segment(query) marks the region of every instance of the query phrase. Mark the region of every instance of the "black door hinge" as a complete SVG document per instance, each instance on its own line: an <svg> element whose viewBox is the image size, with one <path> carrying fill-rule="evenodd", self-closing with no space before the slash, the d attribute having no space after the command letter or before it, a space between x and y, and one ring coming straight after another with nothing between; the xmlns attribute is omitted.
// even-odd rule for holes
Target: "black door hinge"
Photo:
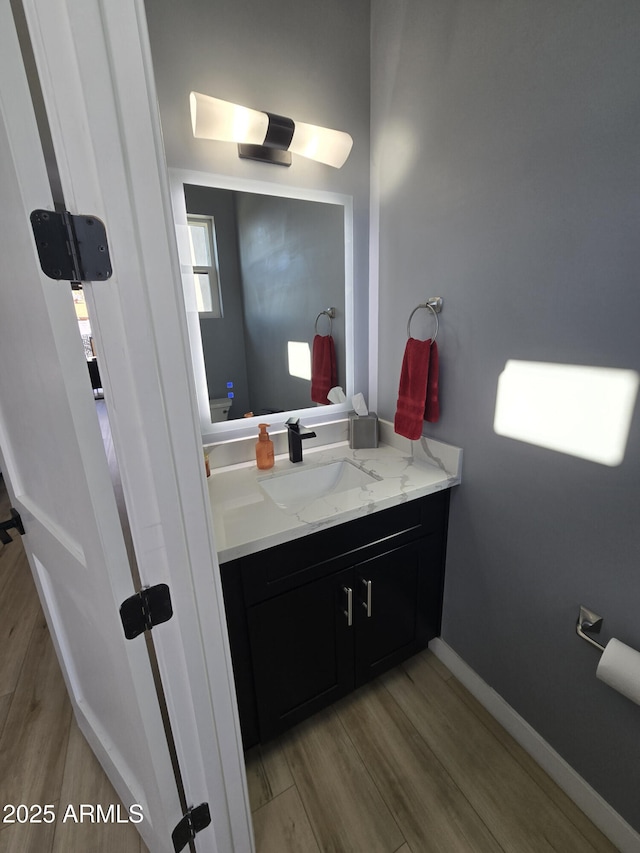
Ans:
<svg viewBox="0 0 640 853"><path fill-rule="evenodd" d="M4 544L9 544L13 541L8 532L9 529L14 528L22 535L26 533L20 516L18 512L15 508L11 507L10 511L11 517L8 521L0 522L0 541Z"/></svg>
<svg viewBox="0 0 640 853"><path fill-rule="evenodd" d="M105 226L101 220L91 215L73 215L66 211L58 212L43 210L35 210L31 213L30 218L42 271L50 278L72 282L105 281L112 275L112 270Z"/></svg>
<svg viewBox="0 0 640 853"><path fill-rule="evenodd" d="M160 584L144 588L123 602L120 607L120 615L126 639L133 639L145 631L172 618L173 613L169 587L165 584Z"/></svg>
<svg viewBox="0 0 640 853"><path fill-rule="evenodd" d="M195 838L196 834L211 824L211 818L208 803L203 803L198 806L190 808L176 826L172 833L172 838L175 853L180 853L189 842Z"/></svg>

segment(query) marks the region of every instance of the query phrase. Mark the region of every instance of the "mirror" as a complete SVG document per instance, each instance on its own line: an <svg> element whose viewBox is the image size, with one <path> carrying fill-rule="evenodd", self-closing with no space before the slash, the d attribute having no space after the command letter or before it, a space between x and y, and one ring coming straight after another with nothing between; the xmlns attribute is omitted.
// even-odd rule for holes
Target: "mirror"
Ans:
<svg viewBox="0 0 640 853"><path fill-rule="evenodd" d="M337 381L349 398L353 391L353 336L352 207L350 197L201 173L171 170L171 187L192 358L195 373L201 428L204 443L256 434L256 423L267 420L275 429L294 413L311 425L330 420L350 408L350 404L322 405L311 400L311 355L314 335L332 335L336 353ZM207 222L211 243L203 261L192 251L203 243ZM334 320L321 312L335 308Z"/></svg>

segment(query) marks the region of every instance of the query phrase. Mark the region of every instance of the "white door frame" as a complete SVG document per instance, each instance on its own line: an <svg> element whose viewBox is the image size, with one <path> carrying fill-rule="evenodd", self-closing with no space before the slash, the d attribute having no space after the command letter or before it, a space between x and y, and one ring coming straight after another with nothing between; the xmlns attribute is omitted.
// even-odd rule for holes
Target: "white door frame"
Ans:
<svg viewBox="0 0 640 853"><path fill-rule="evenodd" d="M196 837L198 851L246 853L254 849L243 757L221 587L203 465L202 450L170 200L143 0L23 0L67 209L100 217L106 224L114 273L112 280L85 287L140 577L144 585L169 584L175 616L153 634L188 805L209 802L213 824Z"/></svg>

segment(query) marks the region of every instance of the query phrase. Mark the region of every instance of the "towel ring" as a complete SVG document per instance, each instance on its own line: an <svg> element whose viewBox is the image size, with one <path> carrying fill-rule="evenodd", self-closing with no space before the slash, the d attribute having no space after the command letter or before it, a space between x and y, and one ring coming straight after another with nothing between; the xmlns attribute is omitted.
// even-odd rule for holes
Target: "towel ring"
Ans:
<svg viewBox="0 0 640 853"><path fill-rule="evenodd" d="M332 307L322 311L317 315L314 326L315 334L318 334L318 322L321 316L326 315L329 319L329 330L328 334L331 335L332 331L332 320L335 316L336 310Z"/></svg>
<svg viewBox="0 0 640 853"><path fill-rule="evenodd" d="M419 305L414 308L409 317L407 325L407 338L411 338L411 333L410 329L411 321L414 315L419 309L424 308L428 309L432 314L435 320L436 327L435 328L435 333L431 339L432 343L436 340L439 328L439 323L437 311L428 301Z"/></svg>

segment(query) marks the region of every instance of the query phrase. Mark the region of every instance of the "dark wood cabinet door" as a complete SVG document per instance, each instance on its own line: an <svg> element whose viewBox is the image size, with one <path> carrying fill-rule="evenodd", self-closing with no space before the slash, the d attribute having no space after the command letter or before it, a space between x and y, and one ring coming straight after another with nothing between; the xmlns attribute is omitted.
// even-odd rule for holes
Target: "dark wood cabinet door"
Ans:
<svg viewBox="0 0 640 853"><path fill-rule="evenodd" d="M248 608L248 623L261 742L265 741L348 693L354 686L353 656L354 652L354 625L349 625L347 616L348 590L353 588L353 571L349 569L323 578ZM352 592L353 606L355 610L355 596Z"/></svg>
<svg viewBox="0 0 640 853"><path fill-rule="evenodd" d="M430 639L435 636L439 628L428 615L438 615L441 596L441 569L437 537L428 537L411 543L357 565L354 570L356 625L355 672L356 686L366 682L425 647Z"/></svg>

